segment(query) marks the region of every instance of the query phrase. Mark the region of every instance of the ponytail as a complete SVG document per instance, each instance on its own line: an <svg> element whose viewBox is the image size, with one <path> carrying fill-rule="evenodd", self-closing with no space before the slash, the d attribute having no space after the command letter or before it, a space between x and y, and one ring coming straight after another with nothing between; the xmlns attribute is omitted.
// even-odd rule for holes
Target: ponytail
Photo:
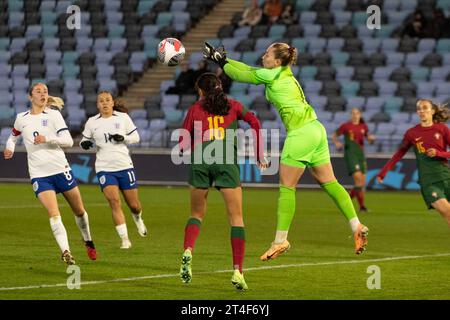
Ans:
<svg viewBox="0 0 450 320"><path fill-rule="evenodd" d="M449 111L450 111L446 104L436 104L432 103L433 108L435 112L433 116L433 122L438 123L446 123L448 120L450 116Z"/></svg>
<svg viewBox="0 0 450 320"><path fill-rule="evenodd" d="M52 109L61 111L63 109L64 105L64 101L60 97L50 96L49 96L47 104L47 108L48 107Z"/></svg>
<svg viewBox="0 0 450 320"><path fill-rule="evenodd" d="M129 112L128 108L125 107L125 104L123 100L118 98L115 98L114 101L114 105L113 110L116 111L120 112L127 113Z"/></svg>
<svg viewBox="0 0 450 320"><path fill-rule="evenodd" d="M230 109L230 105L227 97L223 90L221 81L215 74L211 73L204 73L197 79L195 87L198 91L200 89L204 95L204 100L202 104L203 109L207 111L208 113L216 115L221 115L223 116L228 114Z"/></svg>
<svg viewBox="0 0 450 320"><path fill-rule="evenodd" d="M292 65L296 64L297 61L298 51L295 47L290 46L289 44L283 43L276 43L271 46L274 48L274 54L276 59L280 59L281 61L281 65L283 66Z"/></svg>

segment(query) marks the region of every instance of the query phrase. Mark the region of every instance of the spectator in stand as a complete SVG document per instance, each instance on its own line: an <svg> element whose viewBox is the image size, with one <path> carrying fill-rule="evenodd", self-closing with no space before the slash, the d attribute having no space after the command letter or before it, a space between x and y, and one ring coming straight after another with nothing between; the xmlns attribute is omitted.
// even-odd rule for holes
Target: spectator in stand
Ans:
<svg viewBox="0 0 450 320"><path fill-rule="evenodd" d="M437 38L449 38L450 36L450 19L446 18L442 9L438 8L434 10L433 14L433 18L430 23L431 35L432 37Z"/></svg>
<svg viewBox="0 0 450 320"><path fill-rule="evenodd" d="M242 16L242 20L238 22L239 27L246 26L252 26L256 25L261 21L262 15L262 9L258 6L258 2L257 0L253 0L251 5L245 9L245 10Z"/></svg>
<svg viewBox="0 0 450 320"><path fill-rule="evenodd" d="M422 38L426 37L427 32L426 27L426 21L423 14L421 10L416 10L413 15L413 19L405 24L402 32L402 36L408 36L412 38Z"/></svg>
<svg viewBox="0 0 450 320"><path fill-rule="evenodd" d="M280 17L283 10L283 6L281 0L266 0L263 9L263 14L262 21L261 19L262 24L273 24L277 22Z"/></svg>
<svg viewBox="0 0 450 320"><path fill-rule="evenodd" d="M166 92L168 94L195 94L194 85L192 85L196 82L194 80L195 71L190 68L188 64L185 64L181 66L182 70L178 76L175 82L175 86L170 87Z"/></svg>
<svg viewBox="0 0 450 320"><path fill-rule="evenodd" d="M284 8L284 9L281 15L281 21L286 25L290 25L298 21L298 17L296 13L295 14L294 9L291 4L287 4Z"/></svg>

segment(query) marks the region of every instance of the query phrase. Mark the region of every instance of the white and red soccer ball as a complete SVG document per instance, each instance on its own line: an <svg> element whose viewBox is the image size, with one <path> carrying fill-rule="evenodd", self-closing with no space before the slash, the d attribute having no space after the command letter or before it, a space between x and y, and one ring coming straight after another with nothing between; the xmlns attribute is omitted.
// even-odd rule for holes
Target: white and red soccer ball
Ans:
<svg viewBox="0 0 450 320"><path fill-rule="evenodd" d="M169 66L175 66L179 64L183 60L185 53L185 48L181 41L175 38L164 38L159 44L157 49L158 51L158 60L163 64Z"/></svg>

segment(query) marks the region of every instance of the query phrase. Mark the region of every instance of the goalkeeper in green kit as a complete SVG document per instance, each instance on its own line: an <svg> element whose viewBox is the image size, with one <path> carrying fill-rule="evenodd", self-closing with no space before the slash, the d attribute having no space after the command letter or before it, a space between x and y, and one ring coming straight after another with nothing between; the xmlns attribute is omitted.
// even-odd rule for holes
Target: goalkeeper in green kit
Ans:
<svg viewBox="0 0 450 320"><path fill-rule="evenodd" d="M269 102L275 106L286 128L287 135L281 155L279 195L277 217L277 227L275 239L270 248L261 256L261 260L266 261L275 258L289 249L290 245L287 239L288 232L295 213L296 199L296 187L307 166L312 175L348 220L354 236L356 254L360 254L365 250L367 243L368 228L360 223L349 195L336 178L331 164L326 131L322 124L318 121L314 110L308 103L301 87L289 67L297 61L297 49L285 43L273 43L266 51L262 58L263 68L251 67L243 63L227 58L223 46L216 49L206 42L203 52L204 57L218 64L232 80L240 82L265 85L265 95Z"/></svg>

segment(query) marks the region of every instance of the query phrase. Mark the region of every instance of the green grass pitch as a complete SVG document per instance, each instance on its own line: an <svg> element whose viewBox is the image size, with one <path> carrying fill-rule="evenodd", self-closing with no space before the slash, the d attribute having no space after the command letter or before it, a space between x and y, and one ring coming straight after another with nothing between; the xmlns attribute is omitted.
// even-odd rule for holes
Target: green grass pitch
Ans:
<svg viewBox="0 0 450 320"><path fill-rule="evenodd" d="M64 199L59 196L63 221L68 232L71 249L81 270L81 289L70 290L64 285L67 280L66 266L60 261L59 250L51 232L47 217L28 184L0 184L0 299L450 299L450 231L444 220L435 212L427 210L418 192L369 192L367 196L368 213L359 215L361 220L370 228L368 250L361 256L355 255L348 225L326 194L320 191L297 190L297 212L289 236L292 247L289 252L270 262L259 262L259 257L268 247L273 239L276 221L277 189L244 189L244 208L247 244L244 271L249 291L239 293L230 283L232 262L228 223L220 194L214 190L210 191L207 214L194 252L193 265L193 281L189 284L182 283L178 276L185 224L189 214L189 193L187 188L140 187L139 191L144 210L143 216L149 230L149 236L143 239L138 235L128 209L124 207L129 233L133 246L130 250L119 250L120 242L113 226L109 207L97 186L81 186L82 195L90 217L91 229L98 251L98 261L89 261L72 214ZM368 266L377 265L381 273L381 289L368 290L367 286Z"/></svg>

